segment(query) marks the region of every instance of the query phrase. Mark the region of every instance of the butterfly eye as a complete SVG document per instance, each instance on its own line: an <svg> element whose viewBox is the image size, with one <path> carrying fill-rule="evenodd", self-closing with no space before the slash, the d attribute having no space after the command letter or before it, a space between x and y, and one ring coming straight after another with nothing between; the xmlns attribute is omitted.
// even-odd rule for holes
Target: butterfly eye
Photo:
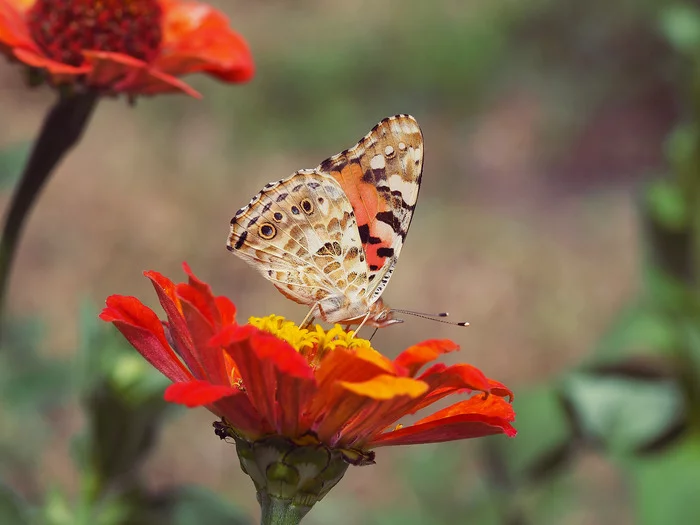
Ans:
<svg viewBox="0 0 700 525"><path fill-rule="evenodd" d="M276 222L280 222L282 221L284 217L282 213L278 212L275 212L273 216L273 218Z"/></svg>
<svg viewBox="0 0 700 525"><path fill-rule="evenodd" d="M263 239L268 240L274 238L277 232L275 227L270 223L265 223L260 226L258 230L259 234Z"/></svg>
<svg viewBox="0 0 700 525"><path fill-rule="evenodd" d="M312 202L308 199L304 199L301 203L301 206L304 212L308 215L310 215L313 211L313 206Z"/></svg>

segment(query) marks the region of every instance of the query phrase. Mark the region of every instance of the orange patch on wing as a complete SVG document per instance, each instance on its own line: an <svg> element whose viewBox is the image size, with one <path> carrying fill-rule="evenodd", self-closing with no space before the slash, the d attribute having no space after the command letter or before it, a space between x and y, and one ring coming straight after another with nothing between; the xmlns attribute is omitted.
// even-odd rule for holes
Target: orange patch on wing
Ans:
<svg viewBox="0 0 700 525"><path fill-rule="evenodd" d="M363 243L368 265L380 268L384 266L386 257L378 254L379 247L391 247L391 238L383 235L376 220L377 213L391 209L390 203L381 197L375 185L362 180L363 174L360 163L350 162L340 171L331 171L331 175L338 181L352 206L357 220L358 228L368 224L370 237L379 238L382 242L374 244Z"/></svg>

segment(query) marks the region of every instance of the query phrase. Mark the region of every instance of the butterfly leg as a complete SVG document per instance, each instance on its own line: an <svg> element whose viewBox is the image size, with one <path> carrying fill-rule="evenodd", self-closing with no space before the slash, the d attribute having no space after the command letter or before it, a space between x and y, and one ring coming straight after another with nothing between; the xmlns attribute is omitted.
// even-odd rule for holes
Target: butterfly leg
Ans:
<svg viewBox="0 0 700 525"><path fill-rule="evenodd" d="M358 334L360 330L364 325L370 316L372 312L368 312L356 330L354 331L353 338Z"/></svg>
<svg viewBox="0 0 700 525"><path fill-rule="evenodd" d="M318 304L318 303L313 306L299 326L299 327L304 329L308 329L314 321L315 317L313 313L316 308Z"/></svg>

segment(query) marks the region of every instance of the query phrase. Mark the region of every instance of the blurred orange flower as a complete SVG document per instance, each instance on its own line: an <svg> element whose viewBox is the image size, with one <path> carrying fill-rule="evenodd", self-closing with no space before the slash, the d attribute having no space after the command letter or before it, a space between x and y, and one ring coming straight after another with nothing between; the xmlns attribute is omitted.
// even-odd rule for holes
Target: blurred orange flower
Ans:
<svg viewBox="0 0 700 525"><path fill-rule="evenodd" d="M221 437L231 436L251 442L269 435L279 435L302 443L315 442L343 452L344 461L354 464L372 463L372 449L383 446L439 442L498 434L515 435L516 431L511 424L515 416L510 401L513 392L468 364L434 364L421 373L423 367L441 355L459 348L450 340L429 340L410 347L392 361L373 349L368 341L354 337L354 332L344 332L339 325L325 332L319 325L313 330L302 329L278 316L251 319L247 325L236 324L234 304L226 297L214 296L209 286L195 277L185 264L189 281L177 285L159 273L151 271L144 274L152 281L168 322L161 322L155 313L136 298L116 295L109 297L100 317L116 326L131 344L156 368L175 383L166 389L165 400L190 407L204 406L223 420L215 425ZM408 426L393 426L400 419L452 394L473 394Z"/></svg>
<svg viewBox="0 0 700 525"><path fill-rule="evenodd" d="M225 82L242 82L251 78L254 72L252 57L245 40L231 29L225 16L208 5L192 1L165 0L0 0L0 52L44 74L43 78L54 85L81 84L110 94L125 93L133 95L177 91L196 96L197 92L176 77L199 72L210 74Z"/></svg>

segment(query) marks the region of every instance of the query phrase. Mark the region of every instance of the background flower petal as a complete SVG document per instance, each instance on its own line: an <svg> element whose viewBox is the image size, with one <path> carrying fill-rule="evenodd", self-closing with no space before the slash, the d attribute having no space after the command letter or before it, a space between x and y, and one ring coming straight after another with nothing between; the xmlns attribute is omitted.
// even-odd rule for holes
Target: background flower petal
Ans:
<svg viewBox="0 0 700 525"><path fill-rule="evenodd" d="M161 70L171 75L182 75L197 72L205 72L227 82L241 82L251 79L254 73L254 65L250 51L244 39L230 28L229 22L225 15L208 5L196 2L182 2L169 0L161 2L164 8L164 29L161 55L157 58L154 65Z"/></svg>

